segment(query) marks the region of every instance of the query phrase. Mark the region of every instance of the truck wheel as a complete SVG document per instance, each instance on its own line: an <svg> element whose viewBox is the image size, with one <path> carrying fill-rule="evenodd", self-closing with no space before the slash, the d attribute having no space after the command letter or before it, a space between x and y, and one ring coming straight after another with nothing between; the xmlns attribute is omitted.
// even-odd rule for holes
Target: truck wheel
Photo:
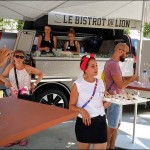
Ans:
<svg viewBox="0 0 150 150"><path fill-rule="evenodd" d="M68 108L68 102L67 98L63 92L57 90L51 89L53 90L47 90L44 92L37 95L36 98L38 101L39 102L44 104L58 106L56 107Z"/></svg>
<svg viewBox="0 0 150 150"><path fill-rule="evenodd" d="M148 100L147 105L150 106L150 101L149 102Z"/></svg>

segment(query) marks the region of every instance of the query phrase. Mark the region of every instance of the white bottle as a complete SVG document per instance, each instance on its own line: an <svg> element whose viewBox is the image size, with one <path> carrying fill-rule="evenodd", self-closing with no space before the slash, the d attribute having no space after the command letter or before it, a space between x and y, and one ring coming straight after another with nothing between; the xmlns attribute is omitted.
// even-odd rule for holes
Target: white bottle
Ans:
<svg viewBox="0 0 150 150"><path fill-rule="evenodd" d="M35 54L36 52L36 57L39 57L41 54L41 52L38 48L38 46L36 46L36 50Z"/></svg>
<svg viewBox="0 0 150 150"><path fill-rule="evenodd" d="M80 57L84 56L85 49L83 48L85 47L81 47L80 50Z"/></svg>
<svg viewBox="0 0 150 150"><path fill-rule="evenodd" d="M146 85L148 82L148 74L145 68L142 73L141 80L142 87L146 87Z"/></svg>

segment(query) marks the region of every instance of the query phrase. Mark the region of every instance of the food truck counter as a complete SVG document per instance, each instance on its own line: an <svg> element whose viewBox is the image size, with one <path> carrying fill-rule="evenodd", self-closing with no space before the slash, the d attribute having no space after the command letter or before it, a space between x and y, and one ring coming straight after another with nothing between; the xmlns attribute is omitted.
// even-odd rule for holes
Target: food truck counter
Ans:
<svg viewBox="0 0 150 150"><path fill-rule="evenodd" d="M76 61L76 60L79 61L81 60L81 57L79 56L65 57L54 57L56 56L51 57L45 56L46 57L42 56L38 56L40 57L33 57L33 60L37 61L38 60L43 60L41 61L48 60L68 60L69 62L69 60L73 61L71 60ZM110 58L106 58L96 57L96 60L100 61L98 60L105 61L106 61Z"/></svg>
<svg viewBox="0 0 150 150"><path fill-rule="evenodd" d="M72 77L73 76L80 77L83 73L80 69L80 62L81 58L80 56L76 56L74 57L33 57L33 62L35 63L35 67L40 70L46 75L44 76L68 76ZM133 64L133 58L127 58L125 62L119 62L119 63L121 67L122 73L124 76L128 76L133 75L133 65L130 64ZM106 58L96 57L97 62L98 66L99 74L98 76L100 76L102 71L103 71L104 66L106 61L110 59L108 58Z"/></svg>

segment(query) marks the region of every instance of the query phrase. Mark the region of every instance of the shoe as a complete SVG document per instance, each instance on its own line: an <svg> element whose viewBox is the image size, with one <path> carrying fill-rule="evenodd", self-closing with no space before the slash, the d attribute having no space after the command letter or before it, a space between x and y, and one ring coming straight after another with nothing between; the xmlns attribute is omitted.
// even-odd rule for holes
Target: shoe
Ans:
<svg viewBox="0 0 150 150"><path fill-rule="evenodd" d="M16 145L20 143L20 141L15 141L17 142L7 144L5 147L10 147L14 145Z"/></svg>
<svg viewBox="0 0 150 150"><path fill-rule="evenodd" d="M27 144L27 140L21 140L19 144L21 146L26 146Z"/></svg>

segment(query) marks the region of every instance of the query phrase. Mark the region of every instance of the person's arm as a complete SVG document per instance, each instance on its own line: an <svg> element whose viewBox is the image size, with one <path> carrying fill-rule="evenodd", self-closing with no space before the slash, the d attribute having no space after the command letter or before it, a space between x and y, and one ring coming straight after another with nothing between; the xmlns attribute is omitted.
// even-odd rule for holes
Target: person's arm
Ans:
<svg viewBox="0 0 150 150"><path fill-rule="evenodd" d="M76 84L73 84L70 95L69 108L70 109L74 111L76 111L80 113L81 113L81 109L83 108L79 107L76 106L79 94L78 93L77 89Z"/></svg>
<svg viewBox="0 0 150 150"><path fill-rule="evenodd" d="M57 37L55 36L53 36L54 47L56 50L57 46Z"/></svg>
<svg viewBox="0 0 150 150"><path fill-rule="evenodd" d="M111 104L110 102L104 101L103 100L103 105L106 110ZM107 93L106 87L105 85L104 98L106 94L107 96L108 91Z"/></svg>
<svg viewBox="0 0 150 150"><path fill-rule="evenodd" d="M122 79L125 80L126 80L132 77L133 76L123 76Z"/></svg>
<svg viewBox="0 0 150 150"><path fill-rule="evenodd" d="M106 110L111 104L110 102L104 101L103 100L103 105Z"/></svg>
<svg viewBox="0 0 150 150"><path fill-rule="evenodd" d="M28 73L29 72L31 74L37 75L38 77L36 81L35 80L34 84L30 85L33 87L31 88L35 88L37 84L41 81L44 75L41 71L35 68L28 65L25 66L27 67L25 67Z"/></svg>
<svg viewBox="0 0 150 150"><path fill-rule="evenodd" d="M108 65L109 69L109 70L113 79L113 80L119 89L123 89L127 87L129 83L134 82L132 81L138 80L138 76L134 75L125 79L124 77L124 80L120 72L120 70L121 72L120 67L118 63L112 63Z"/></svg>
<svg viewBox="0 0 150 150"><path fill-rule="evenodd" d="M112 77L114 81L118 88L123 89L127 87L129 83L133 82L134 81L138 81L138 76L137 75L133 75L133 76L128 78L124 80L123 80L122 76L118 75L113 75Z"/></svg>
<svg viewBox="0 0 150 150"><path fill-rule="evenodd" d="M76 44L77 51L76 54L79 54L80 52L80 44L77 40L75 44Z"/></svg>
<svg viewBox="0 0 150 150"><path fill-rule="evenodd" d="M68 42L65 42L64 47L64 51L66 51L67 46Z"/></svg>
<svg viewBox="0 0 150 150"><path fill-rule="evenodd" d="M9 58L10 60L11 54L11 50L8 50L7 48L4 48L0 49L0 67L4 66L5 64L8 60Z"/></svg>
<svg viewBox="0 0 150 150"><path fill-rule="evenodd" d="M7 77L9 73L11 68L12 68L12 66L14 65L10 64L5 68L4 72L0 75L0 80L4 83L6 87L10 88L12 86L9 80L6 79L6 77Z"/></svg>
<svg viewBox="0 0 150 150"><path fill-rule="evenodd" d="M106 110L110 105L112 103L105 101L103 101L103 105ZM105 90L104 92L104 96L108 94L106 93L108 93L106 89L106 85L104 81L101 79Z"/></svg>
<svg viewBox="0 0 150 150"><path fill-rule="evenodd" d="M75 111L79 112L82 116L83 123L86 125L90 125L91 123L91 119L89 114L84 108L78 107L76 106L78 99L79 94L78 93L76 84L73 84L70 95L69 105L69 109Z"/></svg>

